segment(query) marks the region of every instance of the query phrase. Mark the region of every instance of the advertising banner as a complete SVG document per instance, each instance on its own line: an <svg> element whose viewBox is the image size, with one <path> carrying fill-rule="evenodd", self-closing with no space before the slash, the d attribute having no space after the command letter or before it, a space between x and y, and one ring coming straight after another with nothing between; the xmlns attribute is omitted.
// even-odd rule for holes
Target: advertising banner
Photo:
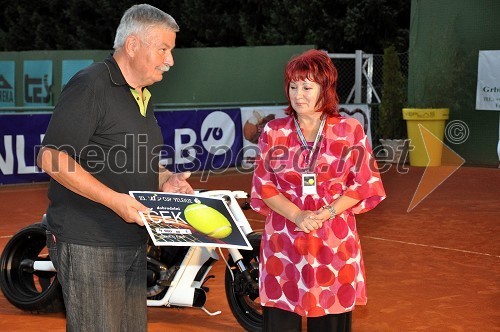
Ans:
<svg viewBox="0 0 500 332"><path fill-rule="evenodd" d="M23 89L24 97L23 95L24 106L50 106L52 102L51 98L52 96L51 92L52 84L52 60L24 60L24 75Z"/></svg>
<svg viewBox="0 0 500 332"><path fill-rule="evenodd" d="M15 106L15 61L0 61L0 107L6 107Z"/></svg>
<svg viewBox="0 0 500 332"><path fill-rule="evenodd" d="M171 171L193 171L215 169L223 169L237 165L242 159L241 113L239 108L232 109L165 111L159 111L155 113L159 124L162 129L165 144L162 153L161 163Z"/></svg>
<svg viewBox="0 0 500 332"><path fill-rule="evenodd" d="M246 168L250 168L253 167L254 161L257 154L257 147L258 139L265 125L270 121L277 118L285 117L286 115L284 112L285 106L263 106L259 107L241 107L241 122L243 138L243 155L241 165Z"/></svg>
<svg viewBox="0 0 500 332"><path fill-rule="evenodd" d="M48 181L49 177L36 166L36 157L50 119L51 114L5 114L0 116L0 184L26 183L44 181Z"/></svg>
<svg viewBox="0 0 500 332"><path fill-rule="evenodd" d="M230 167L241 166L251 172L257 151L257 140L265 124L272 119L285 116L282 106L258 107L251 107L228 109L219 109L156 111L155 115L162 130L164 141L164 147L161 153L161 164L173 172L210 170L219 172ZM36 166L36 157L52 113L37 113L35 114L6 114L0 115L0 184L9 184L48 181L48 176ZM370 138L370 108L366 105L342 105L341 115L356 117L363 125Z"/></svg>
<svg viewBox="0 0 500 332"><path fill-rule="evenodd" d="M476 98L476 110L485 110L500 111L500 50L493 50L489 51L479 51L477 87Z"/></svg>
<svg viewBox="0 0 500 332"><path fill-rule="evenodd" d="M235 109L207 110L157 111L155 113L164 138L164 147L161 158L161 163L172 171L190 171L222 169L238 165L241 161L242 146L241 117L240 108ZM0 116L0 184L25 183L43 181L48 181L48 177L35 163L37 153L50 119L51 113L43 114L5 114Z"/></svg>
<svg viewBox="0 0 500 332"><path fill-rule="evenodd" d="M93 63L93 60L63 60L62 63L61 91L72 77L79 71Z"/></svg>

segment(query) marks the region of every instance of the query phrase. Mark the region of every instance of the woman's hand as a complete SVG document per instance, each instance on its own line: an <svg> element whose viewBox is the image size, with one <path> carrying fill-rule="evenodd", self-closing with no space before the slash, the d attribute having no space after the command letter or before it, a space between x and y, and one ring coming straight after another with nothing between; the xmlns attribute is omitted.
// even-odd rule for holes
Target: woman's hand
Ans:
<svg viewBox="0 0 500 332"><path fill-rule="evenodd" d="M316 218L324 222L328 220L332 217L331 213L328 209L322 208L318 209L320 210L315 211Z"/></svg>
<svg viewBox="0 0 500 332"><path fill-rule="evenodd" d="M271 209L297 225L296 231L303 231L308 234L311 231L316 230L322 227L324 221L328 219L327 214L318 216L316 211L306 210L302 210L298 207L282 194L281 193L272 197L263 199L266 204Z"/></svg>
<svg viewBox="0 0 500 332"><path fill-rule="evenodd" d="M324 221L322 218L318 217L314 211L307 210L305 211L300 211L295 217L293 221L294 221L298 228L306 233L308 233L311 231L316 230L322 227Z"/></svg>

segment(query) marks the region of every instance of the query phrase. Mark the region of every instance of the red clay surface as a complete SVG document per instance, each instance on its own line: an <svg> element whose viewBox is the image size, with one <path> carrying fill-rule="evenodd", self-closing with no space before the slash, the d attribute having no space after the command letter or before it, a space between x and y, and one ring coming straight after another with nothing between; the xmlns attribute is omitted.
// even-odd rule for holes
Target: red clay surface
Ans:
<svg viewBox="0 0 500 332"><path fill-rule="evenodd" d="M408 214L407 210L425 168L410 167L409 174L398 174L394 168L382 176L389 197L374 210L357 218L366 265L368 284L368 305L356 307L353 318L353 331L500 331L500 170L491 168L462 167L450 177ZM210 289L206 306L210 311L223 310L221 315L212 318L198 309L149 308L149 331L242 331L232 315L226 301L223 282L224 264L222 260L211 270L216 277L207 283ZM26 186L0 186L0 251L14 233L26 225L39 221L47 206L46 183ZM0 331L65 331L65 320L62 314L41 315L24 312L11 305L0 292ZM251 176L231 172L224 175L210 175L208 182L200 182L199 176L193 176L191 182L194 188L250 190ZM247 210L246 214L254 229L262 228L263 217Z"/></svg>

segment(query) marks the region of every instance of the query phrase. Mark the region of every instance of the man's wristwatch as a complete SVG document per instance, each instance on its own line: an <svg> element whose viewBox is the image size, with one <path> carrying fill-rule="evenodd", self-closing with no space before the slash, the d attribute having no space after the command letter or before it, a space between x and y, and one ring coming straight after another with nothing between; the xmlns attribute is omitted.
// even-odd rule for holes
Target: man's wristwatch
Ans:
<svg viewBox="0 0 500 332"><path fill-rule="evenodd" d="M330 216L328 220L332 220L336 215L336 212L334 207L330 205L326 205L321 208L324 209L325 209L329 211L330 212Z"/></svg>

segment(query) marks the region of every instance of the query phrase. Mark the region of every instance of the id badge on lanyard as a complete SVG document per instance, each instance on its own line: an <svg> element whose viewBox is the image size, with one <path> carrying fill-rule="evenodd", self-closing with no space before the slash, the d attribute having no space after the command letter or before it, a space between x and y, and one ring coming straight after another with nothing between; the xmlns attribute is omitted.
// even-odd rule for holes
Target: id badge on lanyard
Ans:
<svg viewBox="0 0 500 332"><path fill-rule="evenodd" d="M323 130L326 120L326 116L323 114L321 123L313 145L309 152L306 168L305 172L302 175L302 195L317 195L317 176L314 172L315 164L318 157L314 158L315 153L321 139ZM297 133L300 140L305 149L309 151L309 147L302 132L298 123L297 119L294 117Z"/></svg>
<svg viewBox="0 0 500 332"><path fill-rule="evenodd" d="M314 173L303 173L302 176L302 192L304 196L307 195L316 195L317 193L316 178L316 174Z"/></svg>

